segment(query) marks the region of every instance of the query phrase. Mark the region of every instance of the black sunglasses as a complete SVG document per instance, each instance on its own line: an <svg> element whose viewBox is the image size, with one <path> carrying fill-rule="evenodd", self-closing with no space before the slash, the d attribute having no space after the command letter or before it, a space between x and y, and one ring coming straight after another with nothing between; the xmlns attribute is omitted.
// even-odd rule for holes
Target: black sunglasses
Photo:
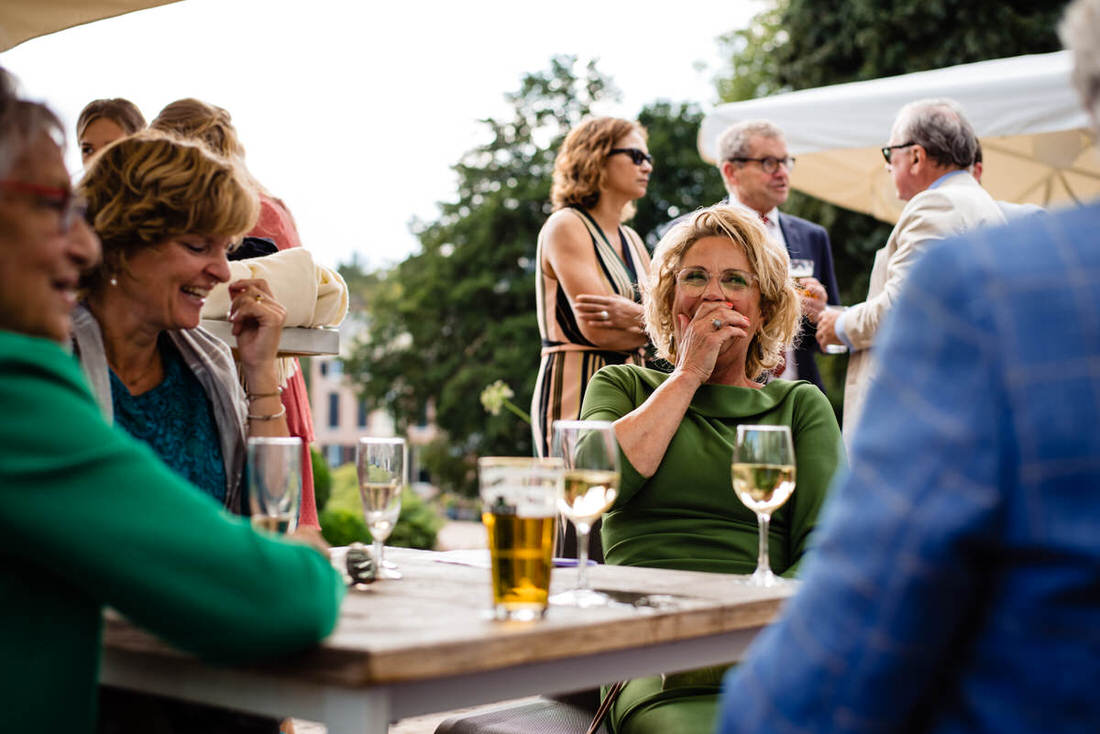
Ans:
<svg viewBox="0 0 1100 734"><path fill-rule="evenodd" d="M637 148L613 148L608 152L608 156L616 154L625 154L629 155L633 163L640 166L644 162L653 163L653 157L649 154Z"/></svg>
<svg viewBox="0 0 1100 734"><path fill-rule="evenodd" d="M892 150L909 147L917 144L914 140L906 143L901 144L884 146L880 149L886 162L888 165L892 163Z"/></svg>

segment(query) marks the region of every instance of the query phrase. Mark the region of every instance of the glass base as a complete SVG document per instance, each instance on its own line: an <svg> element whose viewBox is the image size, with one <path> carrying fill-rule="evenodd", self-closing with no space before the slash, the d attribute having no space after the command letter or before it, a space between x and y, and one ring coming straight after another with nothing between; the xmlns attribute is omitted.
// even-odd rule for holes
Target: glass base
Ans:
<svg viewBox="0 0 1100 734"><path fill-rule="evenodd" d="M387 562L383 562L380 568L376 569L376 579L399 579L403 578L402 574L396 570L396 566Z"/></svg>
<svg viewBox="0 0 1100 734"><path fill-rule="evenodd" d="M838 344L829 344L824 347L824 352L828 354L844 354L848 352L848 348L846 346Z"/></svg>
<svg viewBox="0 0 1100 734"><path fill-rule="evenodd" d="M737 583L750 586L759 587L779 587L784 586L790 583L788 580L778 576L769 570L765 571L758 568L750 577L737 579Z"/></svg>
<svg viewBox="0 0 1100 734"><path fill-rule="evenodd" d="M550 604L560 606L570 606L583 608L613 605L614 600L602 593L591 589L572 589L549 597Z"/></svg>
<svg viewBox="0 0 1100 734"><path fill-rule="evenodd" d="M492 618L498 621L530 622L539 620L545 617L547 608L544 604L524 604L511 602L506 604L495 604L491 612Z"/></svg>

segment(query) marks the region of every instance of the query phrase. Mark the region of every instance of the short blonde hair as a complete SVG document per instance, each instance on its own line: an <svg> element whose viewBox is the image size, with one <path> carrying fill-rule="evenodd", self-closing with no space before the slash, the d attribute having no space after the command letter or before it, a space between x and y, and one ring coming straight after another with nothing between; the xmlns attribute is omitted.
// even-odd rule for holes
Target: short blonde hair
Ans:
<svg viewBox="0 0 1100 734"><path fill-rule="evenodd" d="M646 329L660 357L674 362L676 358L675 332L676 316L673 311L677 274L684 256L697 241L709 237L727 238L744 252L757 278L763 323L750 345L746 362L746 376L752 380L775 368L798 335L801 319L801 298L789 275L789 256L785 248L767 235L756 216L740 208L727 205L716 205L696 212L687 220L669 230L656 246L648 280L643 295Z"/></svg>
<svg viewBox="0 0 1100 734"><path fill-rule="evenodd" d="M555 210L571 206L577 206L587 209L593 208L598 202L608 154L618 140L634 132L638 133L645 139L647 135L645 128L635 122L617 118L602 117L587 119L568 133L555 159L551 191L551 202Z"/></svg>
<svg viewBox="0 0 1100 734"><path fill-rule="evenodd" d="M92 291L100 288L111 275L126 267L126 257L171 238L185 235L239 237L253 228L259 216L259 197L233 162L215 155L199 144L181 140L161 132L146 130L123 139L102 150L77 187L88 205L87 218L102 241L103 263L85 277L84 286Z"/></svg>

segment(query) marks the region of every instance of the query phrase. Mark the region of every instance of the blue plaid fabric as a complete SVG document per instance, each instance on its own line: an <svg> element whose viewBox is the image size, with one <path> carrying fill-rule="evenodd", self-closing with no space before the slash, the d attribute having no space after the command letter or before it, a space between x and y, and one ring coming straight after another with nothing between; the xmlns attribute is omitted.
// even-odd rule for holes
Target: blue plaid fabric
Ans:
<svg viewBox="0 0 1100 734"><path fill-rule="evenodd" d="M1100 732L1100 207L1094 205L1053 216L1032 218L942 243L918 263L881 339L881 369L851 451L851 473L841 481L825 509L814 548L804 562L804 585L778 622L760 636L747 661L726 677L719 732L997 732Z"/></svg>

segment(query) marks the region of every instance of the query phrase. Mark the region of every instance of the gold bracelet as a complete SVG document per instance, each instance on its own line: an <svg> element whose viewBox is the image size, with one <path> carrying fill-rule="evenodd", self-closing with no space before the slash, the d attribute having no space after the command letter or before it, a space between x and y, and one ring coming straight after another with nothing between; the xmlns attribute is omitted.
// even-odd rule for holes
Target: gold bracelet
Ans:
<svg viewBox="0 0 1100 734"><path fill-rule="evenodd" d="M283 417L286 413L286 408L284 404L276 413L265 415L257 415L247 414L247 418L251 420L268 421L277 419Z"/></svg>
<svg viewBox="0 0 1100 734"><path fill-rule="evenodd" d="M245 393L249 401L256 399L275 397L280 397L284 389L280 387L274 392L262 393Z"/></svg>

